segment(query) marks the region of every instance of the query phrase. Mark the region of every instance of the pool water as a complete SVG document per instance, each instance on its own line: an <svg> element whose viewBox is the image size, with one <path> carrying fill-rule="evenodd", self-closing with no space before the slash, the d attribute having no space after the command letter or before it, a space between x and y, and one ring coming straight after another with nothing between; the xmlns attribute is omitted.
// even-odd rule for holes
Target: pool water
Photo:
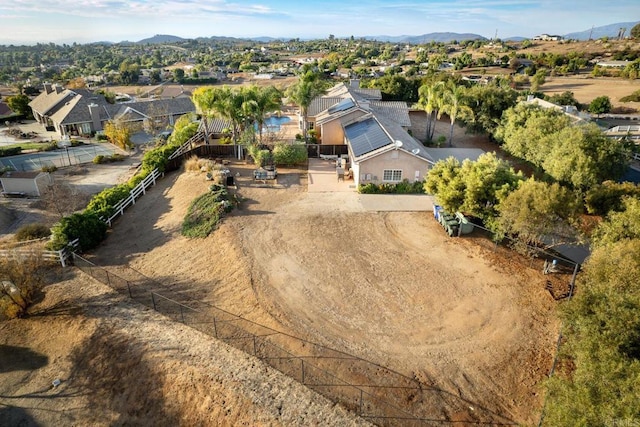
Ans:
<svg viewBox="0 0 640 427"><path fill-rule="evenodd" d="M275 116L271 116L265 120L263 129L269 131L278 131L281 129L281 125L285 124L291 121L291 118L288 116L283 116L279 117Z"/></svg>

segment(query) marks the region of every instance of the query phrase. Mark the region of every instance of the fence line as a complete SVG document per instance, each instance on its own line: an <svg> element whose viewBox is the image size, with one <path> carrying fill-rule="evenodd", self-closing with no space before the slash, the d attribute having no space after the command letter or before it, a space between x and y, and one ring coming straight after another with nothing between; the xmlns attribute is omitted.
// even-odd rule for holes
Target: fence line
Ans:
<svg viewBox="0 0 640 427"><path fill-rule="evenodd" d="M142 195L146 194L146 189L152 185L156 185L156 180L164 175L164 174L158 171L158 169L154 169L147 177L132 189L127 197L119 201L114 207L114 214L102 221L106 222L110 227L114 219L124 214L124 210L129 206L135 204L136 199Z"/></svg>
<svg viewBox="0 0 640 427"><path fill-rule="evenodd" d="M0 257L11 259L21 259L27 257L40 256L44 259L59 262L63 268L69 265L69 260L72 256L73 252L79 247L79 239L75 239L67 244L68 245L60 250L56 251L32 249L20 249L16 248L10 249L0 249Z"/></svg>
<svg viewBox="0 0 640 427"><path fill-rule="evenodd" d="M456 424L446 419L449 411L460 412L474 405L475 411L463 424L515 425L513 421L451 393L420 383L416 380L352 355L286 334L233 314L223 309L193 299L184 293L178 295L186 301L179 301L166 295L172 290L132 269L139 279L128 280L74 254L75 266L105 284L170 318L223 341L232 346L258 358L279 371L372 422L387 426L412 425L416 426ZM441 411L437 416L422 417L414 415L443 401L448 411ZM360 378L356 383L344 378Z"/></svg>

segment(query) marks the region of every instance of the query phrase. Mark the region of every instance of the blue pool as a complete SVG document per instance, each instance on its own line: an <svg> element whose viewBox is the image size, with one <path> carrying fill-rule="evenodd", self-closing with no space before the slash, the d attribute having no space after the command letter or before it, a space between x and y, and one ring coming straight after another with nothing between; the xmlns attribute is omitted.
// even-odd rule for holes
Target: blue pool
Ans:
<svg viewBox="0 0 640 427"><path fill-rule="evenodd" d="M282 125L287 123L291 121L291 118L288 116L283 116L279 117L275 116L271 116L265 120L264 125L264 130L273 131L279 131Z"/></svg>

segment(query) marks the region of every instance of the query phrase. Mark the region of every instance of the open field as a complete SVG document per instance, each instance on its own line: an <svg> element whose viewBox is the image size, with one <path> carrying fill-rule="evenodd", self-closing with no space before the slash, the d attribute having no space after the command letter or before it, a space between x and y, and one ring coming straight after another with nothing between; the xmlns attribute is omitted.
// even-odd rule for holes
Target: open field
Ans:
<svg viewBox="0 0 640 427"><path fill-rule="evenodd" d="M304 171L284 171L278 189L253 185L248 177L250 170L245 164L234 164L231 171L240 173L240 193L246 201L209 238L191 241L179 235L180 225L190 201L209 186L200 174L170 174L145 196L116 225L104 245L93 254L94 260L117 273L128 265L178 291L283 332L347 352L412 377L431 390L440 390L421 403L421 415L458 420L478 420L493 414L501 420L532 423L538 418L541 404L540 382L549 371L558 329L552 302L544 290L544 277L511 254L487 249L482 238L448 239L428 213L355 212L333 193L307 194ZM443 395L469 402L462 410Z"/></svg>

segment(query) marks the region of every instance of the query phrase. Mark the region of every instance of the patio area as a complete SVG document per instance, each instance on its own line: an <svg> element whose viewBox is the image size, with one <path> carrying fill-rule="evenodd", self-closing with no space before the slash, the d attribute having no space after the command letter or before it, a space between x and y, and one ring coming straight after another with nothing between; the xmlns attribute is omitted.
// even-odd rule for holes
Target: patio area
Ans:
<svg viewBox="0 0 640 427"><path fill-rule="evenodd" d="M333 160L327 160L310 158L308 169L308 192L312 193L317 192L356 192L357 190L353 179L344 179L338 180L338 176L336 170L336 162Z"/></svg>

